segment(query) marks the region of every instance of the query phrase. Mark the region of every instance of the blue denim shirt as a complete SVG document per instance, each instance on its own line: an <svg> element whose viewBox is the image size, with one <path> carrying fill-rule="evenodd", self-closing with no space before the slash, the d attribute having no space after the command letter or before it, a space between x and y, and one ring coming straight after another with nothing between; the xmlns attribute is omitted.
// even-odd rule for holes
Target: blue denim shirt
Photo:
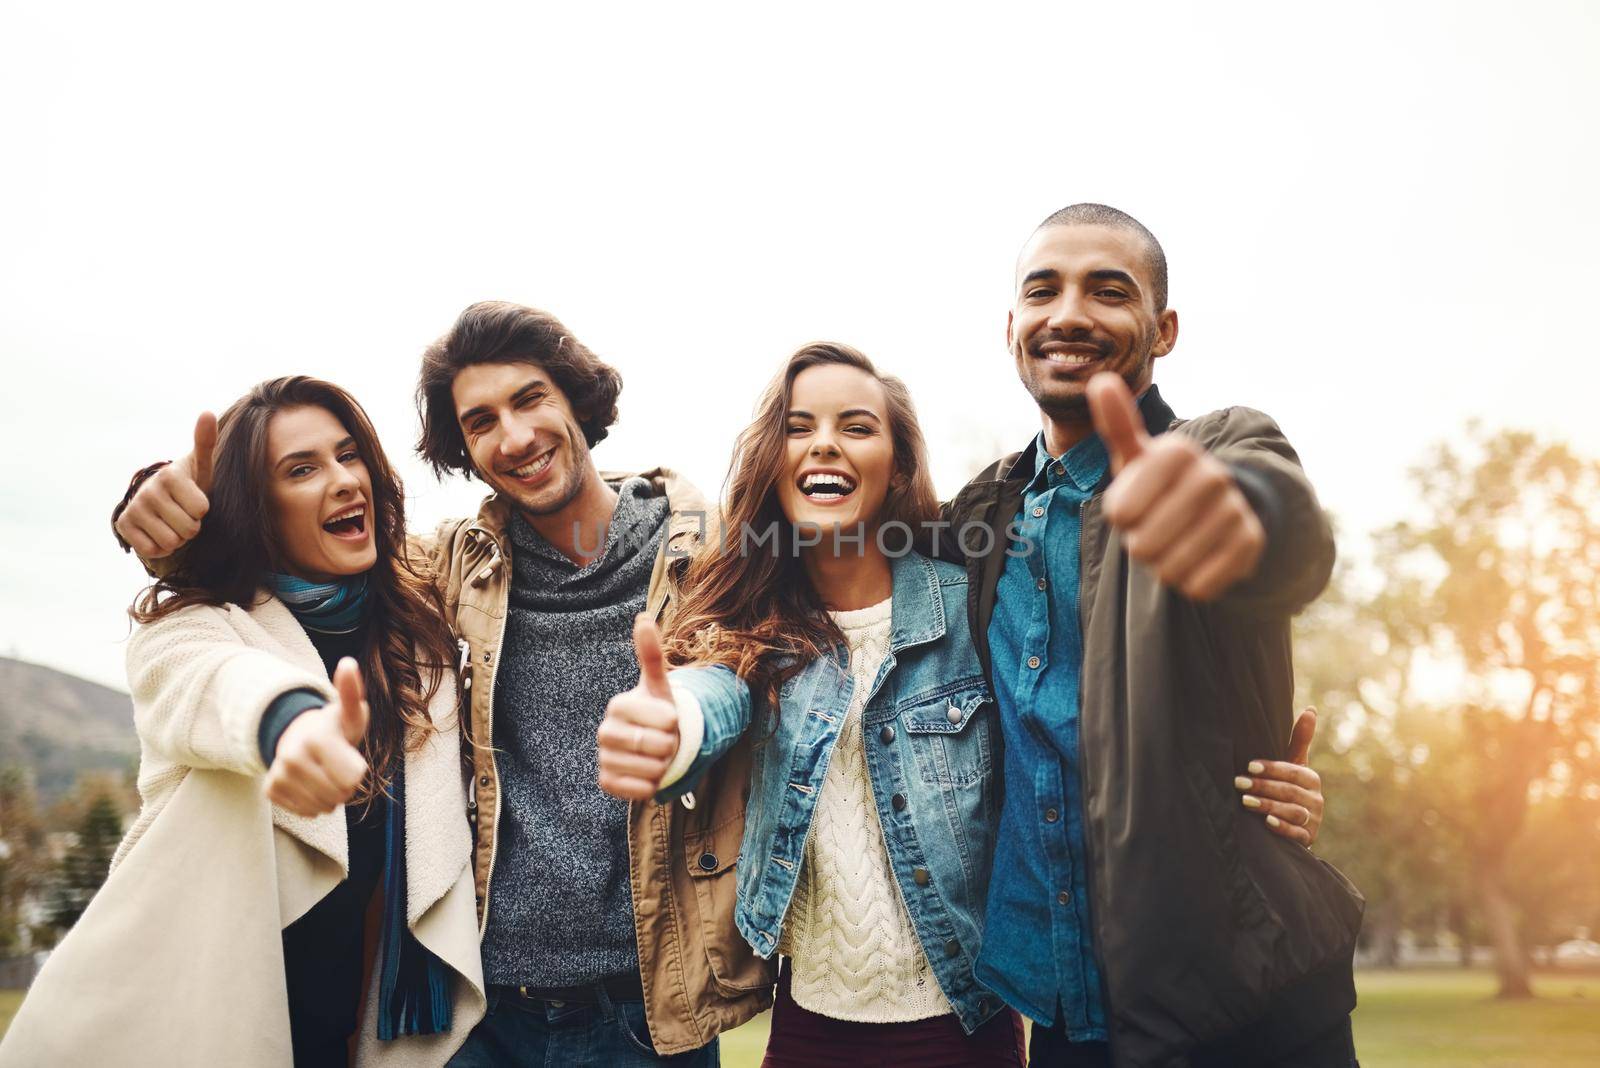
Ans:
<svg viewBox="0 0 1600 1068"><path fill-rule="evenodd" d="M1001 1000L974 980L997 821L994 758L999 730L994 706L972 641L966 605L968 579L963 568L913 554L893 560L892 640L863 711L863 734L871 789L898 889L932 970L967 1033L1001 1009ZM736 925L756 952L768 958L776 951L801 865L818 795L854 689L843 645L827 657L811 662L782 686L777 714L754 717L758 740L741 852L737 862ZM747 686L725 667L675 669L670 678L698 698L706 725L699 755L683 777L661 796L675 796L690 790L700 774L752 725L752 700Z"/></svg>
<svg viewBox="0 0 1600 1068"><path fill-rule="evenodd" d="M1058 1005L1068 1038L1074 1041L1105 1041L1107 1032L1101 980L1093 947L1079 759L1079 694L1083 650L1079 610L1081 509L1107 470L1107 455L1098 437L1090 436L1058 458L1049 457L1042 435L1035 443L1035 477L1026 488L1015 528L1021 534L1000 575L988 637L1004 741L1005 796L983 950L976 969L983 981L1026 1015L1048 1026L1056 1023Z"/></svg>

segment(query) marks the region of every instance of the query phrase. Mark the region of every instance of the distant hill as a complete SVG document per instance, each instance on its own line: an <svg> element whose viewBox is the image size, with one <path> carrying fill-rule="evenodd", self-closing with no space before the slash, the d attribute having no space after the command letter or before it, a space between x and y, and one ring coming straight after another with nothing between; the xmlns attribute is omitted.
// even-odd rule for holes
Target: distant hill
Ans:
<svg viewBox="0 0 1600 1068"><path fill-rule="evenodd" d="M129 694L46 667L0 656L0 768L21 766L32 771L41 804L47 805L70 791L79 774L86 771L122 772L135 765L139 754Z"/></svg>

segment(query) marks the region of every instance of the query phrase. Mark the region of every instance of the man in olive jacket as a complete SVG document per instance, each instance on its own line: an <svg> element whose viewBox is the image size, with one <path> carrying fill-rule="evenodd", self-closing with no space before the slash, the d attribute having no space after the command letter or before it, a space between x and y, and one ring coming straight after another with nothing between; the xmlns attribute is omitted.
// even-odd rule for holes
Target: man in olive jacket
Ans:
<svg viewBox="0 0 1600 1068"><path fill-rule="evenodd" d="M1036 230L1019 258L1007 340L1023 382L1040 406L1043 429L1026 448L979 473L946 509L942 551L968 565L973 630L1001 712L1006 792L977 977L1034 1020L1032 1063L1042 1065L1348 1067L1356 1062L1348 1018L1355 1002L1351 968L1363 899L1338 872L1293 841L1263 831L1257 813L1238 802L1233 770L1260 752L1286 752L1293 691L1289 620L1327 585L1334 556L1330 527L1290 445L1270 417L1239 407L1179 420L1154 387L1152 366L1177 340L1177 315L1167 306L1165 253L1144 226L1118 210L1088 203L1058 211Z"/></svg>

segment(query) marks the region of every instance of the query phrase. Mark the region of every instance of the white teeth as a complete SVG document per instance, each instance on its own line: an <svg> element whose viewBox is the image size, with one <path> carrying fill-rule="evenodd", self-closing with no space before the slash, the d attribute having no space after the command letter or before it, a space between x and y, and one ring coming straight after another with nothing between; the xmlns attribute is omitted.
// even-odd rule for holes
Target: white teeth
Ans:
<svg viewBox="0 0 1600 1068"><path fill-rule="evenodd" d="M364 515L365 511L365 506L355 506L328 519L325 523L330 524Z"/></svg>
<svg viewBox="0 0 1600 1068"><path fill-rule="evenodd" d="M555 450L551 450L548 454L519 468L515 469L511 472L514 476L521 478L532 477L547 468L553 459Z"/></svg>
<svg viewBox="0 0 1600 1068"><path fill-rule="evenodd" d="M1045 354L1045 358L1051 362L1076 365L1080 365L1093 362L1099 357L1091 355L1072 353L1052 352Z"/></svg>
<svg viewBox="0 0 1600 1068"><path fill-rule="evenodd" d="M855 487L854 482L844 476L830 473L813 473L805 476L802 480L801 487L802 491L820 499L833 499L851 493ZM816 492L824 487L836 487L838 492Z"/></svg>

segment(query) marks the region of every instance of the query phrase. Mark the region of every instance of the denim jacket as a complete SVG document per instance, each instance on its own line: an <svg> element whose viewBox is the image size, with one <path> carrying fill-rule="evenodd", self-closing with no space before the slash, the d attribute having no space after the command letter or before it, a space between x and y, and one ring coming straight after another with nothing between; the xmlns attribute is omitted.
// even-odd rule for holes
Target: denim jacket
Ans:
<svg viewBox="0 0 1600 1068"><path fill-rule="evenodd" d="M892 640L863 711L863 735L870 785L899 893L940 987L969 1034L1000 1008L1000 999L974 980L998 820L998 716L973 644L966 611L967 575L957 566L913 554L893 559ZM678 668L671 673L671 682L694 695L704 716L704 733L697 757L684 775L661 794L664 799L682 794L753 725L757 742L741 852L737 862L736 926L759 955L774 954L798 878L817 798L853 693L847 650L841 643L830 655L808 664L782 686L776 716L753 710L749 688L726 667Z"/></svg>

